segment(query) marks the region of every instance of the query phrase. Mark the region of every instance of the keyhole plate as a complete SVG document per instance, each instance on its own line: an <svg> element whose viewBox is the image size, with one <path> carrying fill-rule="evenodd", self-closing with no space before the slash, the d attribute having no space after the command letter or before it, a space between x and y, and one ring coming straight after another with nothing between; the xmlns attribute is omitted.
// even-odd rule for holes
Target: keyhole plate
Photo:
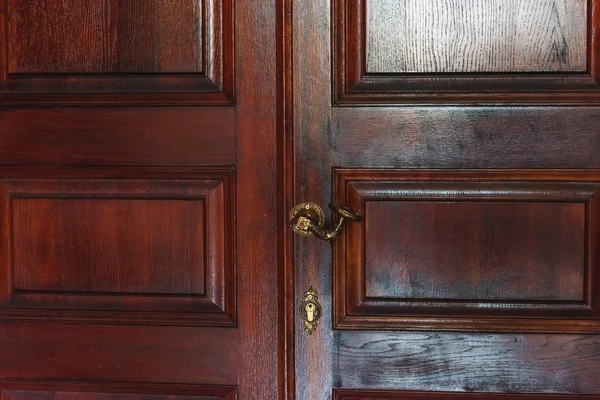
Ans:
<svg viewBox="0 0 600 400"><path fill-rule="evenodd" d="M320 318L322 314L322 309L320 304L317 300L317 295L315 291L311 288L305 294L303 301L300 306L300 316L304 323L304 329L311 335L317 327L317 322Z"/></svg>

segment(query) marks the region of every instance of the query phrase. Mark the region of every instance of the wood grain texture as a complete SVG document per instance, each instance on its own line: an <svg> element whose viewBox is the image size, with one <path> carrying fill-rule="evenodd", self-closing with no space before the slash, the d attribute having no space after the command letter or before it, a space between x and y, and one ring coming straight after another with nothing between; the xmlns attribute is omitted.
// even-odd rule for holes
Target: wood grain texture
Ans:
<svg viewBox="0 0 600 400"><path fill-rule="evenodd" d="M293 28L292 34L293 44L293 86L292 94L294 151L293 161L294 204L309 201L324 206L331 201L331 187L330 180L331 168L330 155L332 138L330 134L331 121L331 56L330 52L331 24L330 20L331 2L327 0L297 1L292 2ZM293 312L296 318L295 331L295 348L296 360L295 395L298 400L311 399L327 399L331 397L332 339L329 329L332 324L332 314L325 311L319 322L319 328L311 336L307 335L298 319L298 302L311 285L317 292L324 311L332 309L332 293L331 246L319 240L302 240L297 237L294 241L294 260L295 306L287 312Z"/></svg>
<svg viewBox="0 0 600 400"><path fill-rule="evenodd" d="M600 0L543 0L530 2L467 0L463 1L429 0L423 2L408 0L397 2L390 0L335 0L333 17L334 91L334 105L434 104L587 104L600 102L600 55L597 44L600 39Z"/></svg>
<svg viewBox="0 0 600 400"><path fill-rule="evenodd" d="M8 322L3 318L0 327L0 375L3 380L28 380L86 382L125 382L187 384L204 384L236 386L238 378L239 366L237 355L238 340L236 330L229 328L210 328L129 326L79 326L75 324L60 324Z"/></svg>
<svg viewBox="0 0 600 400"><path fill-rule="evenodd" d="M578 399L585 400L595 400L600 399L600 395L564 394L560 395L546 394L537 394L515 393L504 394L478 393L461 393L457 392L449 393L436 392L380 390L342 390L334 390L333 395L333 400L513 400L574 400Z"/></svg>
<svg viewBox="0 0 600 400"><path fill-rule="evenodd" d="M367 201L365 215L365 274L366 296L373 298L388 298L446 300L528 301L584 301L585 281L585 203L537 203L501 202L449 202L442 193L438 201Z"/></svg>
<svg viewBox="0 0 600 400"><path fill-rule="evenodd" d="M168 73L202 73L203 21L202 3L195 0L141 0L125 1L103 0L90 3L73 0L50 1L46 0L10 0L9 5L9 20L10 34L8 46L9 52L8 74L37 74Z"/></svg>
<svg viewBox="0 0 600 400"><path fill-rule="evenodd" d="M106 0L90 3L73 0L43 1L27 0L23 1L3 0L0 4L0 25L7 34L0 37L0 47L4 47L0 54L0 104L79 104L178 104L232 104L234 100L233 25L233 11L232 0L178 0L174 1L154 0L136 0L130 1Z"/></svg>
<svg viewBox="0 0 600 400"><path fill-rule="evenodd" d="M278 37L277 49L279 70L282 72L278 87L278 163L278 263L278 301L280 305L278 317L278 333L279 345L278 354L279 366L278 371L279 387L278 398L291 400L295 398L295 382L296 376L295 343L296 307L294 267L294 234L286 223L288 218L289 212L294 206L294 131L293 126L294 122L293 95L293 53L292 48L293 40L292 33L293 25L293 0L282 0L277 5L279 18L277 19Z"/></svg>
<svg viewBox="0 0 600 400"><path fill-rule="evenodd" d="M374 167L415 168L600 168L600 154L597 150L600 134L597 123L600 113L596 107L463 107L354 108L335 108L331 134L335 151L333 165L358 168L368 165Z"/></svg>
<svg viewBox="0 0 600 400"><path fill-rule="evenodd" d="M433 175L461 169L460 185L496 181L501 189L502 175L512 175L511 183L530 179L551 186L598 182L598 114L594 105L599 103L598 74L599 0L587 0L586 71L443 73L407 74L369 74L366 68L366 5L369 0L293 1L291 106L293 110L293 202L313 201L322 206L334 200L363 210L360 195L338 196L342 189L333 178L339 169L349 171L371 170L374 184L383 185L394 179L381 173L387 168L391 174L414 174L413 179L423 183L435 180ZM359 234L369 222L347 225L333 243L334 275L330 246L313 238L297 238L294 243L294 285L297 302L310 284L318 291L325 311L316 332L308 337L298 322L295 329L296 399L330 399L333 389L412 391L413 398L434 399L442 392L450 398L476 393L480 399L496 393L525 394L534 398L562 394L573 400L600 393L598 298L594 284L599 260L597 199L589 192L590 213L582 217L579 205L566 226L580 232L583 217L591 228L583 257L588 266L587 286L570 291L566 298L586 292L585 303L568 300L568 312L557 302L548 316L548 301L536 300L516 312L520 317L505 311L502 317L492 315L496 308L483 305L480 317L465 317L461 310L475 310L482 304L459 304L455 307L437 307L436 326L420 307L412 316L381 297L377 315L372 304L359 304L362 287L357 280L349 291L339 289L340 274L360 270L356 249L363 247ZM570 196L555 199L515 198L516 203L581 203ZM442 202L457 203L451 187L446 188ZM331 302L331 294L345 293L348 297ZM407 320L407 324L390 326L395 317ZM335 316L346 315L353 323L342 324ZM539 252L537 258L553 257L550 250ZM454 1L451 8L458 10L466 2ZM462 13L473 20L480 19L476 14ZM287 311L297 314L298 303ZM412 198L416 202L432 201L426 198ZM542 237L543 228L532 229ZM333 308L333 321L326 310ZM495 201L501 200L505 193L495 196ZM401 189L389 190L397 196ZM388 103L403 107L385 107ZM382 328L393 332L376 332ZM487 213L477 210L475 216Z"/></svg>
<svg viewBox="0 0 600 400"><path fill-rule="evenodd" d="M546 171L542 174L535 171L419 171L336 169L335 174L336 202L346 204L365 218L362 223L349 225L336 244L334 268L335 326L342 329L381 329L493 331L595 332L600 329L598 294L600 290L593 277L598 273L596 221L600 221L599 207L600 176L590 171Z"/></svg>
<svg viewBox="0 0 600 400"><path fill-rule="evenodd" d="M506 335L490 334L482 335L426 333L398 333L336 332L335 337L336 347L335 354L334 387L339 388L349 388L413 390L453 392L557 393L572 393L574 398L579 398L574 394L598 393L600 345L598 336L558 335ZM436 399L434 395L427 393L425 399Z"/></svg>
<svg viewBox="0 0 600 400"><path fill-rule="evenodd" d="M73 25L38 27L36 18L29 18L25 30L39 43L48 43L48 49L40 49L40 58L50 58L47 72L34 54L20 55L27 66L6 70L14 51L6 46L10 35L0 35L0 119L2 196L2 235L4 278L1 289L4 300L22 303L0 312L0 380L15 382L29 381L83 385L40 389L44 396L85 397L112 393L107 386L126 381L140 389L126 394L142 397L149 395L273 399L278 397L277 316L279 312L277 277L277 87L281 73L277 63L277 10L281 0L238 1L226 0L127 1L107 0L134 15L111 26L123 30L117 63L104 68L102 55L94 48L95 39L104 35L92 29L91 19L82 18L82 35L65 47L79 49L61 57L68 59L65 66L53 58L60 47L56 34L44 42L44 32L53 29L77 36ZM9 293L11 250L6 186L17 181L57 180L60 193L72 182L83 185L97 179L133 187L152 180L165 193L174 185L186 187L203 167L207 174L223 169L240 175L223 201L203 200L206 210L222 208L232 211L228 225L241 230L225 229L214 258L233 256L240 274L224 276L231 293L220 300L240 319L219 310L218 302L205 293L173 300L165 291L184 290L180 281L156 285L154 306L134 301L116 306L120 294L109 292L93 306L76 307L97 295L86 290L99 285L94 275L78 279L86 266L80 261L69 268L80 274L54 289L86 289L76 300L68 299L59 307L26 304L22 293ZM112 259L109 269L116 270L115 259L133 249L161 223L170 240L181 240L179 259L184 262L190 240L210 238L211 212L202 213L205 232L182 239L197 213L186 209L192 195L183 188L162 209L178 215L155 222L147 212L157 193L133 193L134 198L120 199L114 192L85 208L85 196L68 199L39 199L19 203L18 222L25 226L27 210L37 211L32 202L64 211L58 231L79 228L74 219L94 219L98 230L108 226L107 216L140 230L135 242L113 240L107 251ZM201 55L185 52L190 39L176 37L181 29L191 27L186 19L175 21L179 12L158 20L153 5L178 8L183 3L202 5L202 27L193 26L195 33L203 32ZM90 253L75 246L73 253L86 261L102 258L101 248L110 238L85 230L92 238L81 238L71 232L61 234L77 243L94 238ZM130 291L129 298L141 297L150 285L142 280L125 278L110 290ZM88 15L77 10L100 7L94 2L55 1L43 0L55 17L54 6L71 4L77 17ZM239 387L232 396L202 391L184 393L183 385ZM18 1L0 1L0 32L10 32L9 19ZM142 386L152 384L171 385L178 390L151 393ZM52 287L44 277L33 282L22 276L21 285ZM210 311L187 297L202 297L214 303ZM206 293L219 271L207 271L204 284ZM82 386L91 381L108 389L89 391ZM136 261L149 273L149 257L143 255ZM38 246L33 255L41 263L47 261ZM20 254L22 270L29 267L26 255ZM166 239L149 251L165 249ZM158 56L153 43L163 40ZM219 104L229 107L195 107ZM152 280L161 274L147 273ZM28 8L20 14L36 13ZM22 241L30 239L22 230Z"/></svg>
<svg viewBox="0 0 600 400"><path fill-rule="evenodd" d="M239 399L276 399L279 392L279 368L284 368L279 362L278 314L281 306L278 280L279 274L277 236L280 222L278 212L278 154L278 136L280 132L282 115L278 114L278 92L282 77L278 70L278 12L282 0L235 1L235 36L244 39L236 41L236 174L236 223L239 228L236 243L238 274L238 334L241 339L238 351L240 374L238 393Z"/></svg>
<svg viewBox="0 0 600 400"><path fill-rule="evenodd" d="M18 251L13 260L14 289L23 292L75 292L137 294L203 295L205 270L204 221L205 204L203 200L136 199L70 198L52 198L50 194L47 198L30 198L18 196L11 201L13 244Z"/></svg>
<svg viewBox="0 0 600 400"><path fill-rule="evenodd" d="M46 399L59 400L87 399L94 400L236 400L236 387L229 386L154 384L79 383L54 382L50 383L25 381L0 382L0 393L3 400L42 400Z"/></svg>
<svg viewBox="0 0 600 400"><path fill-rule="evenodd" d="M5 223L2 234L5 259L1 293L2 303L1 317L89 322L120 322L177 325L235 325L235 284L233 242L233 175L231 170L170 171L180 179L166 179L164 172L155 170L101 171L105 179L83 179L91 170L44 170L36 180L35 170L2 170L2 219ZM24 173L27 179L19 179L19 172Z"/></svg>
<svg viewBox="0 0 600 400"><path fill-rule="evenodd" d="M188 107L155 109L142 107L133 109L71 108L52 109L14 108L0 109L0 165L36 165L90 166L232 166L235 161L235 110L229 107L201 108Z"/></svg>
<svg viewBox="0 0 600 400"><path fill-rule="evenodd" d="M371 0L366 2L367 24L366 72L371 73L429 73L548 72L587 71L587 0L540 0L523 2L518 0L463 0L458 2L450 0Z"/></svg>

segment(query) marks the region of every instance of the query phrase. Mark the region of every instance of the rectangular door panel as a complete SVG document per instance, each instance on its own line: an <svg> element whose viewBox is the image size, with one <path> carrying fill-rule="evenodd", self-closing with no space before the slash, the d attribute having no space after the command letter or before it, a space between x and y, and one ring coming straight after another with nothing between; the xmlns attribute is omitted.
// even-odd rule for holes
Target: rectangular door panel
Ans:
<svg viewBox="0 0 600 400"><path fill-rule="evenodd" d="M357 329L380 328L463 330L501 329L522 331L549 330L599 330L598 287L595 277L598 273L598 237L600 176L592 173L564 172L545 177L539 172L421 172L369 170L336 170L337 203L346 204L363 216L362 224L350 224L339 240L336 249L334 270L336 311L336 327Z"/></svg>
<svg viewBox="0 0 600 400"><path fill-rule="evenodd" d="M22 315L28 318L49 319L48 310L60 319L111 320L168 324L235 325L235 302L233 252L233 170L208 170L184 173L179 179L155 179L148 170L138 176L130 169L127 179L81 179L86 174L81 170L68 179L6 180L2 183L5 227L3 235L5 262L2 308L12 316Z"/></svg>
<svg viewBox="0 0 600 400"><path fill-rule="evenodd" d="M499 72L503 73L542 72L585 72L587 68L587 47L589 4L588 0L548 0L524 2L517 0L478 0L462 2L456 7L451 1L429 0L417 1L409 0L377 0L366 2L366 36L367 40L366 71L370 73L470 73Z"/></svg>
<svg viewBox="0 0 600 400"><path fill-rule="evenodd" d="M83 103L122 103L134 100L138 103L157 102L141 93L165 93L162 103L213 104L231 104L233 100L232 25L232 4L230 0L210 0L206 1L184 0L170 1L156 0L120 1L104 0L88 3L71 0L1 0L0 27L6 33L0 41L0 87L4 101L22 103L55 102L61 99Z"/></svg>
<svg viewBox="0 0 600 400"><path fill-rule="evenodd" d="M456 103L571 103L598 102L600 90L598 83L599 70L597 22L600 16L600 3L596 0L541 0L524 2L515 0L468 0L457 2L441 0L334 0L333 47L335 71L334 102L339 105L347 104Z"/></svg>

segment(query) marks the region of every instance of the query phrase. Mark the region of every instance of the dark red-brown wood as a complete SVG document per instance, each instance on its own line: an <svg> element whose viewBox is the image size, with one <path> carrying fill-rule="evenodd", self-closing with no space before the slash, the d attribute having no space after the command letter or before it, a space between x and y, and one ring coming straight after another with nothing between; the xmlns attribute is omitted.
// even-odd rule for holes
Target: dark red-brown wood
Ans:
<svg viewBox="0 0 600 400"><path fill-rule="evenodd" d="M511 171L418 171L335 169L336 202L346 204L363 215L363 223L349 225L335 245L334 273L336 297L335 326L342 328L363 329L368 326L389 329L481 330L486 329L517 331L596 331L600 328L597 277L598 271L598 194L600 178L597 172L549 171L545 174L533 170Z"/></svg>
<svg viewBox="0 0 600 400"><path fill-rule="evenodd" d="M551 1L520 3L489 3L476 1L420 3L407 1L370 3L373 11L368 19L368 0L334 0L333 11L334 100L335 104L366 105L447 103L462 104L542 103L546 104L597 103L599 99L599 55L598 51L600 4L597 0L584 0L575 2ZM405 71L393 64L410 65ZM380 60L388 60L387 66Z"/></svg>
<svg viewBox="0 0 600 400"><path fill-rule="evenodd" d="M360 223L349 223L331 245L313 238L296 237L287 269L293 275L295 303L287 312L296 312L305 291L311 286L317 292L324 311L316 331L309 337L297 316L294 333L295 399L593 399L600 393L600 361L597 275L599 264L597 201L600 135L598 104L598 1L539 0L524 2L467 0L455 1L316 0L292 2L291 67L288 103L294 112L290 128L294 148L290 150L294 203L312 201L324 207L332 201L350 206L364 216Z"/></svg>
<svg viewBox="0 0 600 400"><path fill-rule="evenodd" d="M70 0L0 0L0 270L0 389L2 399L51 398L132 399L275 399L278 395L278 317L277 212L277 94L282 92L281 59L277 60L278 12L283 11L283 1L181 0L104 0L85 2Z"/></svg>
<svg viewBox="0 0 600 400"><path fill-rule="evenodd" d="M14 382L0 382L0 392L4 400L39 400L51 398L58 400L64 400L76 398L81 398L97 400L194 400L236 400L236 389L230 386L174 385L130 384L113 384L109 385L93 384L51 383L22 382L18 381Z"/></svg>
<svg viewBox="0 0 600 400"><path fill-rule="evenodd" d="M134 101L139 104L230 104L234 101L233 22L233 2L229 0L208 0L204 1L184 0L171 1L157 0L140 0L124 2L113 0L102 0L92 3L83 3L72 0L1 0L0 5L0 27L6 34L0 37L0 90L3 102L22 104L64 103L81 105L93 103L126 104ZM142 93L155 93L148 97Z"/></svg>
<svg viewBox="0 0 600 400"><path fill-rule="evenodd" d="M83 179L94 170L37 170L45 179L31 179L24 170L5 169L2 174L5 180L0 184L7 223L4 227L5 276L12 277L3 293L0 314L21 315L27 318L46 319L49 311L62 320L82 318L124 322L128 319L135 323L175 323L210 325L231 325L235 323L235 290L233 256L233 170L157 171L129 169L128 176L115 170L104 172L106 179ZM72 179L56 179L61 175Z"/></svg>
<svg viewBox="0 0 600 400"><path fill-rule="evenodd" d="M457 400L480 400L484 399L493 400L506 400L510 399L521 400L563 400L568 399L572 396L566 395L546 395L542 394L538 395L522 394L507 394L463 393L437 393L415 392L385 391L347 390L334 390L333 397L334 400L391 400L395 399L416 400L446 400L450 399ZM598 395L578 395L580 399L584 399L595 400L600 398Z"/></svg>

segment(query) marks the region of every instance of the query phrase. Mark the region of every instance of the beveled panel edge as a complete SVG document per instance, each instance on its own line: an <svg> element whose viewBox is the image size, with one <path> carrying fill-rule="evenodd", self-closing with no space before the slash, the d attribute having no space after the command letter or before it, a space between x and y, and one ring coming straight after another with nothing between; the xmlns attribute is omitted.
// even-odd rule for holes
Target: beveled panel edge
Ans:
<svg viewBox="0 0 600 400"><path fill-rule="evenodd" d="M61 74L57 76L50 74L9 74L7 65L8 61L8 36L3 34L4 40L0 40L0 106L102 106L106 105L177 106L210 105L221 106L235 104L234 38L234 9L233 0L202 0L204 5L202 11L204 19L202 73L194 74L131 74ZM30 82L50 80L79 79L97 81L112 81L117 82L121 79L191 79L199 89L197 92L143 92L121 93L115 92L85 93L19 92L13 93L2 91L6 82L24 80ZM0 0L0 32L8 32L8 0ZM206 44L212 42L212 46Z"/></svg>
<svg viewBox="0 0 600 400"><path fill-rule="evenodd" d="M185 396L216 396L225 400L236 400L237 387L225 385L183 384L163 384L141 383L107 382L100 383L92 382L80 382L13 380L6 380L2 379L0 382L0 394L3 400L19 400L19 398L13 398L6 392L30 391L51 393L60 392L92 393L101 394L159 395L170 396L178 395Z"/></svg>
<svg viewBox="0 0 600 400"><path fill-rule="evenodd" d="M0 322L16 320L49 321L83 324L113 324L179 326L206 326L235 327L237 323L236 268L234 245L226 245L227 240L235 241L235 168L192 168L180 169L138 168L74 169L64 168L50 169L28 168L9 168L0 168L0 207L3 223L0 232L0 248L5 248L2 266L4 281L0 283L0 302L5 304L0 310ZM219 182L207 195L207 222L219 212L214 207L221 207L223 217L222 242L224 246L221 257L215 257L215 245L219 242L210 231L206 240L207 250L205 256L207 260L213 258L214 265L209 262L205 274L206 294L200 297L193 296L195 307L193 311L177 312L161 310L112 310L56 308L39 308L18 306L18 301L23 301L26 294L14 293L12 286L12 247L10 219L10 203L11 193L5 182L25 179L48 180L117 180L121 181L146 180L187 180L198 181L205 180ZM84 298L87 296L67 294L66 299ZM172 298L176 301L179 299L186 300L191 298L177 295ZM136 296L142 300L150 296ZM41 294L42 298L48 294Z"/></svg>
<svg viewBox="0 0 600 400"><path fill-rule="evenodd" d="M360 224L351 225L341 233L334 243L333 254L333 328L343 330L367 330L390 331L395 330L422 331L518 332L559 333L600 332L600 283L596 277L600 272L600 244L592 245L600 240L600 232L592 228L600 225L600 170L435 170L355 169L333 168L333 199L363 213L364 200L354 185L371 181L403 183L409 182L428 183L434 182L457 183L485 182L494 183L559 183L575 182L583 184L594 183L597 190L582 190L580 194L554 197L558 200L576 200L586 204L585 285L585 300L583 304L571 303L565 308L558 303L553 315L544 315L545 308L530 308L520 315L488 316L453 314L452 310L435 314L402 316L404 310L396 304L381 306L366 298L363 293L351 291L349 287L347 248L361 248L355 244L348 243L349 232L364 230ZM385 315L396 308L396 315ZM575 318L568 313L579 314ZM541 310L536 317L535 310Z"/></svg>
<svg viewBox="0 0 600 400"><path fill-rule="evenodd" d="M333 389L333 400L392 400L396 399L413 400L442 400L449 399L456 400L475 400L484 398L491 400L517 400L521 399L526 400L556 400L579 399L585 399L596 400L600 399L600 395L588 394L548 394L544 393L540 394L532 393L503 393L451 392L434 392L412 391L383 390L345 389Z"/></svg>
<svg viewBox="0 0 600 400"><path fill-rule="evenodd" d="M589 23L588 50L588 71L582 74L578 73L468 74L367 74L366 69L366 0L332 0L332 55L333 59L332 106L452 105L506 105L517 104L555 106L600 104L600 52L597 48L600 41L600 24L594 22L600 21L600 0L588 0ZM452 89L434 91L436 86L431 82L442 82L437 88L453 84ZM482 90L476 91L461 89L478 85ZM523 87L531 88L528 92Z"/></svg>

